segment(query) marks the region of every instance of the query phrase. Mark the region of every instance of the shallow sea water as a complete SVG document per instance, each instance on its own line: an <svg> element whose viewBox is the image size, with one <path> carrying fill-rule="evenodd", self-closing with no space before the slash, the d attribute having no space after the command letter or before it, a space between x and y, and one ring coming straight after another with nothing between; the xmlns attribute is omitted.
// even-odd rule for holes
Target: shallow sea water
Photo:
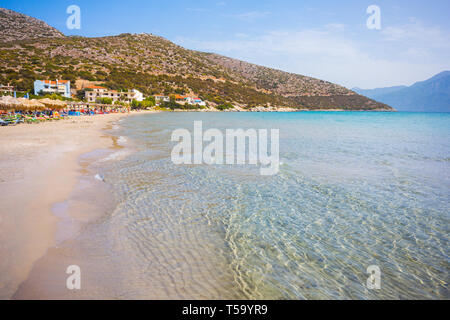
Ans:
<svg viewBox="0 0 450 320"><path fill-rule="evenodd" d="M180 299L449 299L450 137L450 114L381 113L361 112L303 112L299 113L166 113L142 115L126 118L112 132L125 148L94 165L111 189L118 206L84 229L77 241L77 250L92 271L91 297ZM202 120L204 128L233 129L280 129L280 172L273 176L260 176L259 167L252 165L174 165L169 155L175 143L169 142L172 131L181 127L193 131L193 122ZM375 264L381 269L381 290L370 290L366 288L367 268ZM133 152L126 148L127 143L133 143Z"/></svg>

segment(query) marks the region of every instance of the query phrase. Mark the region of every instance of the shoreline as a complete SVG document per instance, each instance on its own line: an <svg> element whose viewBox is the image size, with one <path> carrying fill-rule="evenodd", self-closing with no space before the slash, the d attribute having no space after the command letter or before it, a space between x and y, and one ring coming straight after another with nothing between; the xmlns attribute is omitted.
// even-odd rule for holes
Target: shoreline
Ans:
<svg viewBox="0 0 450 320"><path fill-rule="evenodd" d="M283 108L270 108L256 107L258 108L249 109L237 108L224 110L220 110L212 108L206 109L173 109L175 110L166 109L168 110L158 109L159 112L208 112L227 113L231 112L256 113L262 112L263 113L286 113L309 112L390 112L394 113L399 112L395 109L392 110L388 109L359 110L333 109L305 109Z"/></svg>
<svg viewBox="0 0 450 320"><path fill-rule="evenodd" d="M64 218L55 214L55 206L68 200L83 175L83 169L79 159L84 155L95 150L112 148L115 143L111 136L103 133L111 123L131 115L148 113L148 111L105 115L72 117L62 121L2 128L2 134L0 138L0 208L0 257L0 299L11 299L19 287L29 276L36 261L45 255L49 248L56 247L59 225Z"/></svg>
<svg viewBox="0 0 450 320"><path fill-rule="evenodd" d="M115 155L120 154L123 150L133 152L135 143L129 137L120 135L119 130L115 135L116 126L120 126L120 117L106 122L106 127L96 132L110 141L101 148L93 149L78 156L78 175L72 188L62 201L54 202L50 210L56 221L56 226L53 230L54 242L32 264L28 273L8 299L15 300L73 300L120 299L127 296L122 291L118 291L114 283L134 281L132 270L123 268L123 262L110 252L116 250L114 241L108 235L115 230L109 230L105 221L111 221L117 206L121 204L120 199L115 198L112 185L95 177L109 171L108 167L104 168L103 161L115 161ZM232 276L226 271L215 274L212 270L228 270L223 257L206 262L203 257L211 257L217 251L210 249L218 244L209 240L200 241L196 232L180 253L180 260L176 261L180 266L172 270L178 275L175 288L164 284L175 281L172 276L156 269L152 277L147 278L154 290L135 292L137 299L206 299L211 295L217 299L237 299L241 296L232 290ZM70 265L80 266L82 275L81 290L68 290L65 285L69 275L65 272ZM186 290L185 284L197 281L199 277L208 277L208 281L200 286L205 292L195 287L193 293ZM158 245L156 241L153 253L170 260L171 253L166 253L167 244ZM199 241L193 250L191 241ZM155 112L131 113L131 115L137 115ZM187 236L181 229L176 234ZM184 255L185 251L194 250L188 256ZM198 253L200 248L206 252L202 255ZM189 257L198 257L190 261ZM197 263L199 258L204 263Z"/></svg>

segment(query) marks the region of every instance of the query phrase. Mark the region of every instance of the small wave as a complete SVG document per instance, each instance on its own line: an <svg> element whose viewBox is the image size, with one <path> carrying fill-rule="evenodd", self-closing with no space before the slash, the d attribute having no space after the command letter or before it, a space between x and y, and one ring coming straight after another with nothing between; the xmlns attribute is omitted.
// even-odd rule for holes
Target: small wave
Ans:
<svg viewBox="0 0 450 320"><path fill-rule="evenodd" d="M118 144L123 146L127 141L127 138L123 137L125 136L120 136L117 141Z"/></svg>
<svg viewBox="0 0 450 320"><path fill-rule="evenodd" d="M99 180L100 181L105 182L105 180L104 176L98 173L98 174L95 175L95 179Z"/></svg>
<svg viewBox="0 0 450 320"><path fill-rule="evenodd" d="M130 155L130 151L124 150L122 150L111 154L103 159L100 160L100 162L102 162L113 161L122 159L128 155L129 153Z"/></svg>

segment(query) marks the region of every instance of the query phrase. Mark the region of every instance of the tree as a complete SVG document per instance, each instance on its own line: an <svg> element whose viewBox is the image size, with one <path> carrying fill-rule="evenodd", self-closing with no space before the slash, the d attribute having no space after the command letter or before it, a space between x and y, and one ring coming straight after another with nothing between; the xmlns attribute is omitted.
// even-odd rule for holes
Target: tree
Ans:
<svg viewBox="0 0 450 320"><path fill-rule="evenodd" d="M217 104L216 109L223 110L230 109L234 108L232 104L230 103L223 103L225 104L218 105Z"/></svg>
<svg viewBox="0 0 450 320"><path fill-rule="evenodd" d="M145 101L153 103L152 107L153 106L157 103L156 102L155 97L153 96L149 96L143 100Z"/></svg>
<svg viewBox="0 0 450 320"><path fill-rule="evenodd" d="M150 108L156 105L155 104L153 101L149 100L145 100L141 102L141 107L144 109Z"/></svg>
<svg viewBox="0 0 450 320"><path fill-rule="evenodd" d="M113 103L113 99L111 98L105 97L101 97L103 98L97 98L96 101L97 103L106 104L111 104Z"/></svg>
<svg viewBox="0 0 450 320"><path fill-rule="evenodd" d="M141 107L141 102L137 101L138 100L133 99L131 103L131 109L135 110L136 109L140 109Z"/></svg>

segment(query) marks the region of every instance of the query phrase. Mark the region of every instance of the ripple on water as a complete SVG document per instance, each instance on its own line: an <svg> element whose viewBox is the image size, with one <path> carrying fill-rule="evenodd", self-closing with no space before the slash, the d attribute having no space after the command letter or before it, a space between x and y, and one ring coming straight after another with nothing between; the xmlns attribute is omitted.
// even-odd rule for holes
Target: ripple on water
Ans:
<svg viewBox="0 0 450 320"><path fill-rule="evenodd" d="M120 204L108 219L97 226L112 243L110 254L116 257L126 279L116 291L126 290L125 297L186 298L314 299L387 299L448 298L449 242L449 181L448 172L450 115L440 118L423 116L419 121L411 115L323 113L286 115L246 114L158 114L125 119L123 134L131 138L138 151L108 164L105 174L107 181L112 184ZM257 168L243 166L175 166L170 160L170 132L177 128L191 128L193 121L200 119L210 126L238 128L281 128L280 148L282 165L278 175L270 177L259 176ZM382 272L382 290L368 290L365 286L367 277L366 270L369 265L378 265ZM433 140L423 139L433 135Z"/></svg>

